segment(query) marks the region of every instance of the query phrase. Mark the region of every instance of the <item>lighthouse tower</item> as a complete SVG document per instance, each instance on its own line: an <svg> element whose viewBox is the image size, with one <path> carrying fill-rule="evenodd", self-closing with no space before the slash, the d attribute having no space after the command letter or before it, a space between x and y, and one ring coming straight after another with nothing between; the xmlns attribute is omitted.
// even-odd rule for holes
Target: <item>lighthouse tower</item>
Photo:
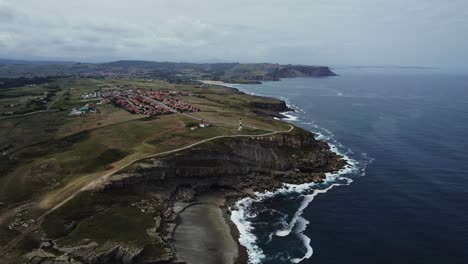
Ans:
<svg viewBox="0 0 468 264"><path fill-rule="evenodd" d="M239 130L242 130L243 125L242 120L242 118L240 118L239 121Z"/></svg>

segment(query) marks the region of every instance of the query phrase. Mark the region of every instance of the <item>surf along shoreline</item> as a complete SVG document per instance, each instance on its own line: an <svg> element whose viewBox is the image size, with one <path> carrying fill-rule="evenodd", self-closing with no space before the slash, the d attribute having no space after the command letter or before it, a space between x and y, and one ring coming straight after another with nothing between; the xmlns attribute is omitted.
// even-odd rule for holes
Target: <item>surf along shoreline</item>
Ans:
<svg viewBox="0 0 468 264"><path fill-rule="evenodd" d="M282 188L284 182L299 184L323 181L326 177L325 173L339 170L346 164L341 157L332 152L326 143L316 140L314 134L299 128L291 126L287 129L283 127L267 133L247 135L218 136L178 149L153 155L131 163L129 168L110 175L93 189L85 190L84 198L95 193L102 193L106 196L113 191L126 190L137 193L147 193L145 199L136 203L132 207L148 212L157 211L161 213L154 222L148 223L149 229L144 233L160 241L161 252L152 251L158 254L146 256L143 247L116 243L116 248L120 253L116 255L114 250L106 251L99 244L90 246L88 250L81 250L80 245L73 241L66 245L56 244L53 240L50 245L60 253L70 249L70 254L75 258L97 259L103 257L117 259L135 259L143 256L153 260L175 263L186 260L190 263L245 263L253 261L247 244L242 241L246 231L233 218L234 207L239 200L256 197L256 192L262 193ZM246 102L256 104L250 108L258 115L263 115L267 121L281 112L290 110L284 101L269 103L262 100ZM232 87L225 91L231 93L246 94ZM189 205L183 205L177 210L179 201L185 201ZM60 211L51 210L49 215L56 216Z"/></svg>
<svg viewBox="0 0 468 264"><path fill-rule="evenodd" d="M231 235L236 242L238 249L238 255L235 262L236 264L253 263L260 263L265 256L260 248L256 244L256 237L251 232L252 227L246 216L251 203L260 202L264 199L280 194L295 192L299 194L310 188L318 184L330 184L326 189L315 191L311 194L306 195L304 200L286 230L280 230L274 235L287 237L299 220L303 220L300 236L303 241L307 251L304 257L292 259L291 262L298 263L312 256L313 250L310 244L310 239L302 233L306 228L308 221L302 218L301 215L310 202L312 202L316 195L326 192L334 187L344 185L348 185L352 183L352 179L340 177L345 174L354 173L358 170L357 161L350 158L345 154L340 152L336 146L331 143L327 142L331 151L340 156L346 163L338 170L325 173L325 179L308 183L298 184L283 184L283 187L262 191L264 192L253 192L251 189L243 190L244 195L239 195L235 198L228 198L227 203L222 207L224 220L229 224ZM297 121L297 117L292 115L296 110L293 106L286 104L289 111L280 112L279 115L273 117L287 122L294 125L291 121ZM240 92L262 97L267 96L249 93L241 90L236 86L219 81L204 81L203 84L216 85L232 88ZM310 131L318 141L327 138L322 134ZM275 98L281 100L280 98Z"/></svg>

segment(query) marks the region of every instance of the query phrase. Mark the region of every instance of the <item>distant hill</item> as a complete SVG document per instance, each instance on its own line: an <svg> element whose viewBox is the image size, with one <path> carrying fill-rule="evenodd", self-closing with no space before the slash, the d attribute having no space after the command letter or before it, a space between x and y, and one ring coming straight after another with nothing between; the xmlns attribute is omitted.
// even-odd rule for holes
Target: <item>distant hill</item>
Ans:
<svg viewBox="0 0 468 264"><path fill-rule="evenodd" d="M25 65L42 65L65 64L70 64L74 62L56 61L32 61L22 60L4 59L0 58L0 65L10 65L14 64Z"/></svg>
<svg viewBox="0 0 468 264"><path fill-rule="evenodd" d="M126 60L104 63L85 63L45 61L32 61L10 60L0 59L0 77L7 77L11 78L18 77L52 76L87 76L96 77L103 76L149 78L162 79L171 82L181 82L185 83L203 79L224 81L234 83L258 83L262 81L271 81L278 80L282 78L303 77L323 77L336 75L328 67L324 66L290 65L286 65L267 63L252 63L248 64L240 63L184 63Z"/></svg>

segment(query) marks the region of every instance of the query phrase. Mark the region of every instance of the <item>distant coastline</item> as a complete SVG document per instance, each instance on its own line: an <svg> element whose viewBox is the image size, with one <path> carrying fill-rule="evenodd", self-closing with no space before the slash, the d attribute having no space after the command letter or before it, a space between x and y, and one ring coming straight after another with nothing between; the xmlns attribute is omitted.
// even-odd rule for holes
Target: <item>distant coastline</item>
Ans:
<svg viewBox="0 0 468 264"><path fill-rule="evenodd" d="M134 78L155 79L163 80L173 83L178 83L191 84L203 79L224 81L229 83L248 84L261 84L262 81L277 81L282 78L305 77L324 77L337 75L328 67L324 66L300 65L269 63L193 63L163 62L128 60L115 61L104 63L92 63L43 61L39 62L35 61L26 61L4 60L0 59L0 78L35 77L57 76L68 77L75 76L90 78L110 77L115 78L120 78L123 76Z"/></svg>

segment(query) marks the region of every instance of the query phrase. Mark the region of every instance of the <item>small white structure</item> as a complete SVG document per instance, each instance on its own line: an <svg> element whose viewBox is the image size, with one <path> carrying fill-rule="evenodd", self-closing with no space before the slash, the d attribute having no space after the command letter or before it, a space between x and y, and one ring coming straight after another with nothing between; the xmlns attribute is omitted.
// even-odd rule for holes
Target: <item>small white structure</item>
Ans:
<svg viewBox="0 0 468 264"><path fill-rule="evenodd" d="M70 112L68 116L79 116L83 115L83 112L75 108L73 108L71 112Z"/></svg>
<svg viewBox="0 0 468 264"><path fill-rule="evenodd" d="M210 126L210 124L205 122L205 120L203 119L201 119L201 123L199 125L200 128L205 128Z"/></svg>

